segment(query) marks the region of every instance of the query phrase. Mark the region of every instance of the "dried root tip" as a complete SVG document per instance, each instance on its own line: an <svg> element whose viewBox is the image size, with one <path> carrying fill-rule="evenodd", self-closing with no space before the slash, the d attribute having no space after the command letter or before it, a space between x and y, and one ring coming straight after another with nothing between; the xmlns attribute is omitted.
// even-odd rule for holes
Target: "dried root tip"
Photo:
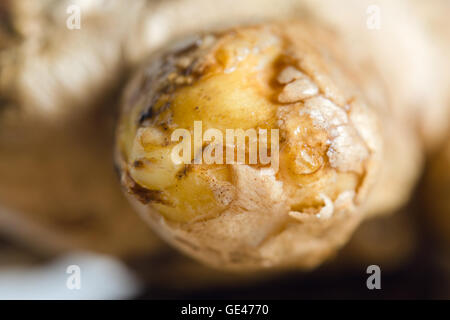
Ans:
<svg viewBox="0 0 450 320"><path fill-rule="evenodd" d="M278 101L281 103L294 103L314 96L318 94L319 90L316 84L307 76L296 68L292 66L286 66L283 70L277 77L278 82L285 85L282 90L282 91L278 96Z"/></svg>
<svg viewBox="0 0 450 320"><path fill-rule="evenodd" d="M286 66L282 71L279 75L278 74L277 81L281 84L287 84L295 80L303 78L306 78L306 75L304 74L296 68L292 66Z"/></svg>

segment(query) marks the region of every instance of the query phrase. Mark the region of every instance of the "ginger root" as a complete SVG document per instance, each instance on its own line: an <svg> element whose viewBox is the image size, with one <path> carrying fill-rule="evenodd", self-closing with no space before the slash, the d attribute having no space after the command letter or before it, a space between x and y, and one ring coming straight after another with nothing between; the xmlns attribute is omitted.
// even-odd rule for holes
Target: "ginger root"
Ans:
<svg viewBox="0 0 450 320"><path fill-rule="evenodd" d="M134 79L126 91L117 138L117 162L121 172L122 182L135 206L156 232L183 251L212 266L234 270L248 270L291 266L310 268L322 262L346 242L359 223L373 211L368 205L376 187L380 173L396 171L386 167L398 165L397 156L410 158L411 162L392 183L392 188L410 190L421 165L420 146L410 126L389 115L389 98L381 94L374 99L358 84L364 80L377 84L377 74L353 67L348 57L342 55L343 44L330 33L311 22L291 22L236 28L225 32L205 35L153 57L149 63ZM182 128L195 135L194 121L202 121L203 128L216 128L225 135L226 129L279 129L279 171L258 164L175 164L171 157L171 150L177 144L171 138L173 131ZM389 208L399 206L404 200L404 193L390 199ZM403 141L401 155L395 153L398 141ZM384 154L383 144L387 150L393 145L394 153ZM198 149L188 156L193 160L198 156Z"/></svg>

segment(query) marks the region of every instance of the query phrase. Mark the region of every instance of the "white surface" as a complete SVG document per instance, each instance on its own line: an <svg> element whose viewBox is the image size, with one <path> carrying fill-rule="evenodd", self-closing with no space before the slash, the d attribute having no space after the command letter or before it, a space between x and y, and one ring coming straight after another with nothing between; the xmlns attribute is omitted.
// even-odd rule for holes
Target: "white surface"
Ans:
<svg viewBox="0 0 450 320"><path fill-rule="evenodd" d="M87 253L74 253L63 257L48 264L32 268L10 268L6 269L0 268L0 299L104 299L123 299L130 298L134 295L139 292L139 286L137 281L121 262L110 257L95 255ZM67 273L68 267L72 265L79 266L80 274L80 289L69 289L67 285L68 279L75 274Z"/></svg>

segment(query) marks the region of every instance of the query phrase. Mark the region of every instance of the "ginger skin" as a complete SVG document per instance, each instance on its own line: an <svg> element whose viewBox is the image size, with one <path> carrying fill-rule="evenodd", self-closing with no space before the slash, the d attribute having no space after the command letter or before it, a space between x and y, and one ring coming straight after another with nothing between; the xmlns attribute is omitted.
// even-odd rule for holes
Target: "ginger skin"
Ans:
<svg viewBox="0 0 450 320"><path fill-rule="evenodd" d="M152 58L150 64L137 75L128 87L124 98L117 138L117 162L121 171L122 183L136 208L157 233L185 252L212 266L239 271L293 266L303 268L311 268L322 262L344 244L361 221L372 213L368 205L379 174L390 164L384 162L383 144L391 144L386 135L395 120L385 115L389 106L377 101L388 101L387 96L377 100L371 99L352 81L369 76L359 73L340 52L340 43L327 31L311 23L291 22L238 28L201 37L181 49L169 51ZM280 167L278 172L267 173L262 166L242 164L174 165L169 153L173 145L169 137L174 129L183 128L192 133L194 121L203 121L203 127L222 129L275 128L280 130ZM416 143L408 143L402 153L415 161L398 182L408 189L410 182L414 180L421 163ZM393 141L410 137L409 126L399 126ZM391 199L390 206L396 206L404 200L402 195Z"/></svg>

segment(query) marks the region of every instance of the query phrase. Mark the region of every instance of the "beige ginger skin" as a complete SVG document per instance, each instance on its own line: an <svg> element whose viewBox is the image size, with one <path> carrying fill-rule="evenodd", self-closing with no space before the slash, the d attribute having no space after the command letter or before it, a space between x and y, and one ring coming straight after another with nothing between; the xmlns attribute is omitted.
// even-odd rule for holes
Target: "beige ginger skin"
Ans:
<svg viewBox="0 0 450 320"><path fill-rule="evenodd" d="M339 43L330 32L311 23L290 22L232 29L221 33L205 35L152 58L148 66L137 75L126 91L118 133L117 162L121 171L122 183L139 212L161 236L185 252L212 266L234 270L248 270L291 266L310 268L320 263L346 242L361 220L371 212L365 207L380 175L384 155L383 144L391 144L411 134L406 127L396 126L397 136L385 139L395 119L385 115L389 108L386 97L376 100L365 95L364 86L355 85L362 76L340 52ZM203 128L232 129L264 128L279 129L279 169L276 173L260 165L236 164L174 164L169 154L176 142L171 141L171 133L179 127L193 131L194 121L202 121ZM407 143L403 148L403 156L409 156L414 162L403 177L407 180L414 180L420 161L416 143Z"/></svg>
<svg viewBox="0 0 450 320"><path fill-rule="evenodd" d="M75 247L127 256L151 252L162 246L132 213L120 196L110 161L113 111L112 94L126 77L123 69L130 69L145 56L164 45L168 40L201 30L214 30L228 25L245 24L250 21L294 18L314 20L320 28L311 25L259 28L236 40L229 32L216 35L210 45L193 54L210 66L207 73L214 78L207 86L202 69L192 70L191 83L176 83L178 109L188 106L196 112L179 116L175 125L181 127L191 126L195 118L217 128L278 127L283 139L280 169L275 178L282 197L277 197L272 181L258 198L279 200L289 209L272 216L263 212L226 219L226 209L237 208L236 196L246 197L255 186L239 194L251 182L237 178L237 169L230 165L226 168L193 166L186 171L184 186L173 187L173 174L168 170L157 176L146 166L138 170L128 162L124 171L135 171L131 176L139 182L135 189L141 200L148 201L150 183L158 182L158 188L179 204L171 207L151 201L143 211L158 211L150 216L169 225L164 228L155 226L165 238L173 238L175 230L191 243L204 245L221 235L226 241L213 246L224 256L250 252L269 265L289 265L312 266L321 261L343 243L361 219L394 211L408 200L420 169L424 149L434 149L442 143L442 132L447 131L450 108L443 107L442 101L449 101L447 90L449 63L447 1L376 1L382 11L382 29L373 31L366 28L366 10L373 0L347 0L348 6L342 6L339 1L319 0L269 0L186 0L160 1L114 1L107 11L91 2L59 0L14 0L0 5L0 16L12 9L11 19L4 19L0 25L0 141L0 174L0 228L19 239L39 247ZM364 154L364 148L343 148L352 170L343 172L330 165L343 157L328 159L328 147L322 143L330 133L330 127L317 127L308 117L307 100L334 103L324 105L354 118L356 113L339 100L358 95L358 104L367 106L363 111L378 130L369 130L363 140L373 139L383 147L369 154L364 161L355 161L355 156ZM230 74L220 76L220 66L233 59L229 49L259 42L265 33L277 41L260 55L250 55ZM66 8L69 3L80 4L83 12L83 32L65 29ZM196 110L191 104L202 100L197 91L215 86L220 77L225 85L221 97L211 94L215 104L203 101L204 110ZM136 132L143 130L145 138L166 137L173 127L161 137L148 119L139 130L131 129L125 144L133 145ZM242 90L239 83L254 64L265 59L269 60L254 82L249 74L249 87L256 90ZM338 197L350 198L354 188L354 200L345 205L349 217L338 223L335 215ZM189 250L210 264L220 265L223 261L200 250ZM124 117L133 122L142 107L129 102ZM219 45L226 52L214 62L205 62L206 57L213 57ZM352 119L344 132L362 132ZM67 181L96 180L87 188ZM332 219L316 219L317 212L323 209L321 216L329 216L332 201ZM201 196L197 207L189 205L194 195ZM148 87L136 96L153 97ZM255 225L244 230L238 218ZM298 136L296 127L305 127L310 132ZM164 149L147 145L153 155ZM200 232L202 223L210 225L210 232ZM312 77L316 69L327 76ZM311 61L300 65L300 55ZM263 258L278 251L278 258ZM262 262L247 264L259 269ZM188 95L192 101L188 104L183 101ZM249 269L236 264L234 269ZM207 180L213 171L215 179ZM52 161L36 161L44 157ZM364 177L366 170L373 177ZM176 67L182 69L183 60Z"/></svg>

